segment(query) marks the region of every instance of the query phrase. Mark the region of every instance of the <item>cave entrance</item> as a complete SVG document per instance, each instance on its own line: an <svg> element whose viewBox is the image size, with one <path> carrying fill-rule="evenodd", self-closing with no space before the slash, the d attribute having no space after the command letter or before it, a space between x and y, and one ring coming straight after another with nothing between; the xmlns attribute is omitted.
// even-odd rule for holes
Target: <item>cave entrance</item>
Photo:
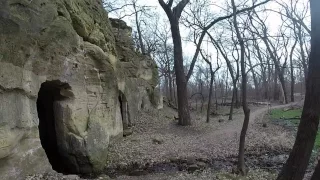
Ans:
<svg viewBox="0 0 320 180"><path fill-rule="evenodd" d="M119 94L119 99L121 115L122 119L123 129L123 135L124 137L128 136L132 134L132 128L131 130L132 125L129 114L129 107L128 102L124 94L120 91Z"/></svg>
<svg viewBox="0 0 320 180"><path fill-rule="evenodd" d="M41 143L45 151L49 161L52 166L53 170L54 170L60 173L68 174L72 170L68 166L67 159L63 157L59 149L57 140L56 127L56 121L55 117L58 111L54 106L56 101L62 101L68 99L68 98L65 92L70 92L71 87L67 83L63 83L60 81L57 80L53 81L47 81L41 84L40 90L38 94L37 105L37 109L39 120L39 131Z"/></svg>
<svg viewBox="0 0 320 180"><path fill-rule="evenodd" d="M123 127L124 130L129 128L130 124L129 125L128 109L128 104L127 100L125 96L122 92L119 92L119 99L121 114L122 119Z"/></svg>

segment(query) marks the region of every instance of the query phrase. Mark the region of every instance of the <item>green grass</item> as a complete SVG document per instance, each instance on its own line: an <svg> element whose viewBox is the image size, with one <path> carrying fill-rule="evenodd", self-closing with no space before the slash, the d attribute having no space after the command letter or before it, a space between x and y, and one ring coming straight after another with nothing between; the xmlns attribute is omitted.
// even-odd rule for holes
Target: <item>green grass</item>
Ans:
<svg viewBox="0 0 320 180"><path fill-rule="evenodd" d="M281 121L287 121L284 123L283 124L288 126L289 125L298 127L300 120L301 115L302 113L302 109L294 109L285 111L282 109L275 109L271 111L270 115L272 120ZM315 149L316 150L320 149L320 131L318 131L316 138L314 147Z"/></svg>
<svg viewBox="0 0 320 180"><path fill-rule="evenodd" d="M315 142L315 145L314 145L316 149L319 149L320 147L320 131L318 130Z"/></svg>
<svg viewBox="0 0 320 180"><path fill-rule="evenodd" d="M276 179L277 176L278 175L267 171L261 170L250 170L247 176L242 176L226 172L221 172L217 174L216 178L219 180L257 180L257 179L261 180L265 180Z"/></svg>
<svg viewBox="0 0 320 180"><path fill-rule="evenodd" d="M275 109L271 111L271 115L272 119L291 119L295 118L300 119L302 113L302 109L295 109L284 111L282 110L284 109Z"/></svg>

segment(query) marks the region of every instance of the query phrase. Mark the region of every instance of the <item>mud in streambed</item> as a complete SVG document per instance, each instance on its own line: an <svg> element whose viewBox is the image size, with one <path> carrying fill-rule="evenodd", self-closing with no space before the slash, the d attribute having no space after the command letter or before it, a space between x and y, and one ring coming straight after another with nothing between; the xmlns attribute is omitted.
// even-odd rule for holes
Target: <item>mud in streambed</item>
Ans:
<svg viewBox="0 0 320 180"><path fill-rule="evenodd" d="M135 162L118 164L113 165L106 168L105 172L109 177L114 178L121 176L144 176L149 174L164 173L173 173L181 171L186 172L192 173L196 171L202 171L208 169L218 172L225 171L231 172L236 166L237 160L237 156L230 156L230 157L210 159L200 158L190 158L170 159L162 162L146 163L143 164ZM288 158L289 150L284 150L282 151L266 151L262 153L257 154L253 153L248 153L246 156L246 164L248 168L253 169L264 169L264 170L276 173L282 168L282 166Z"/></svg>

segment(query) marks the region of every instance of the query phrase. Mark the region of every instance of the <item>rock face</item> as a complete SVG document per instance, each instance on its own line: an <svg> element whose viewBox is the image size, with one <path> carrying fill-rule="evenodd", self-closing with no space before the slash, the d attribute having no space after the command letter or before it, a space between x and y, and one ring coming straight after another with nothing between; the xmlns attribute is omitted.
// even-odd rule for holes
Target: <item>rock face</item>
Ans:
<svg viewBox="0 0 320 180"><path fill-rule="evenodd" d="M142 108L152 108L159 105L160 99L158 93L155 88L158 82L158 77L156 64L150 57L142 55L134 51L131 35L131 29L122 20L109 20L100 0L1 0L0 5L0 150L0 173L3 179L19 179L28 174L50 171L50 163L55 171L66 173L86 173L99 172L104 168L107 158L108 145L111 139L122 137L123 130L133 125L138 111Z"/></svg>

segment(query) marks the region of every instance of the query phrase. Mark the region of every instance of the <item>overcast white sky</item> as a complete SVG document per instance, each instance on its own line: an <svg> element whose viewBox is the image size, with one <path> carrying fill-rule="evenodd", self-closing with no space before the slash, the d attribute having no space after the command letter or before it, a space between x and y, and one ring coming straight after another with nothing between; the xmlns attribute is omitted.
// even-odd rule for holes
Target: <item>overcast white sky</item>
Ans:
<svg viewBox="0 0 320 180"><path fill-rule="evenodd" d="M267 25L269 29L269 31L276 33L277 32L282 21L280 15L276 13L268 12L268 18ZM167 17L160 5L159 6L158 0L139 0L138 2L142 5L146 5L154 7L154 11L159 14L161 19L159 23L166 21L168 21ZM195 47L193 43L183 42L183 49L184 55L192 58L193 55L195 51ZM266 6L267 9L277 10L279 9L279 5L278 5L274 2L269 2ZM123 19L123 20L127 22L128 25L134 27L134 16L130 17L127 17ZM220 6L220 7L224 7L227 0L212 0L212 3L214 3ZM185 29L182 24L180 26L182 38L188 36L188 29ZM216 7L213 11L220 16L226 15L226 12L221 9L218 9L217 6ZM209 50L214 53L216 52L215 49L211 49L209 46ZM117 18L114 14L110 13L109 16L112 17ZM301 0L301 2L305 2L309 0ZM179 0L174 0L175 3L179 2ZM291 0L284 0L282 1L288 2ZM258 2L262 2L264 0L258 0ZM192 3L194 0L189 1ZM128 13L129 9L125 12ZM213 55L214 58L217 55ZM167 0L165 0L166 3ZM131 0L126 0L129 1ZM237 5L237 0L236 3ZM203 45L205 44L204 42Z"/></svg>
<svg viewBox="0 0 320 180"><path fill-rule="evenodd" d="M137 2L141 4L142 5L146 5L154 7L154 11L160 14L160 17L167 21L167 19L166 15L159 4L158 0L141 0ZM276 31L281 23L281 19L279 15L275 13L270 13L269 18L269 23L268 23L271 30ZM184 43L184 52L189 55L192 56L195 49L194 45L191 43ZM134 16L130 16L132 17L126 17L123 19L129 26L134 27ZM276 4L272 2L269 2L267 6L268 8L272 9L276 9L278 8ZM188 33L186 29L185 30L181 24L181 31L182 37L184 37L188 35ZM213 2L219 5L222 6L225 4L225 0L216 0ZM110 16L111 17L117 18L116 14L111 13ZM179 1L177 0L173 1L176 3ZM192 4L192 0L191 0L191 2ZM260 0L261 3L262 0Z"/></svg>

